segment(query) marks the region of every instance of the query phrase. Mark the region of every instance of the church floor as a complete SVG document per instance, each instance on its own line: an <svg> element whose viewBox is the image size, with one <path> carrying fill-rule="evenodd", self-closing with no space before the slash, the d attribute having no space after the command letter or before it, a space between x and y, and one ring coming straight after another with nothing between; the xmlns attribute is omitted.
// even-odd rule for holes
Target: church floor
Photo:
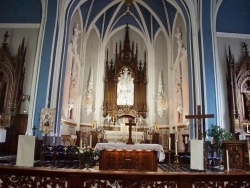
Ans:
<svg viewBox="0 0 250 188"><path fill-rule="evenodd" d="M189 165L179 165L177 166L174 164L158 163L157 173L158 171L159 173L166 172L200 172L202 171L199 171L190 169ZM74 165L69 165L62 163L61 163L58 165L54 165L50 163L45 163L44 167L43 165L42 167L41 164L39 160L34 162L34 167L56 168L61 169L59 168L68 169L78 169L79 167L78 163L72 164ZM15 155L12 155L8 156L0 156L0 165L7 166L15 166L16 162L16 157ZM215 168L207 169L206 169L203 171L202 172L210 172L208 173L215 172L222 172L224 171L223 167L219 169L218 167L213 167ZM91 167L91 169L95 170L99 170L99 167L97 163L96 165Z"/></svg>

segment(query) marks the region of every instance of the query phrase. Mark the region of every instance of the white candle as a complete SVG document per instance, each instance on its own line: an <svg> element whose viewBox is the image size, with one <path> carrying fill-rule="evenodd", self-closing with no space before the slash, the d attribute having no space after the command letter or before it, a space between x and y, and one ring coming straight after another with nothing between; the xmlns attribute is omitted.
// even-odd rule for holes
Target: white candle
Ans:
<svg viewBox="0 0 250 188"><path fill-rule="evenodd" d="M228 150L226 150L226 158L227 162L226 160L227 164L227 172L229 172L229 159Z"/></svg>
<svg viewBox="0 0 250 188"><path fill-rule="evenodd" d="M92 135L90 135L90 148L92 148Z"/></svg>
<svg viewBox="0 0 250 188"><path fill-rule="evenodd" d="M171 137L169 135L169 150L171 150Z"/></svg>
<svg viewBox="0 0 250 188"><path fill-rule="evenodd" d="M189 143L188 142L187 136L185 136L185 144Z"/></svg>
<svg viewBox="0 0 250 188"><path fill-rule="evenodd" d="M80 148L82 148L82 139L80 139Z"/></svg>
<svg viewBox="0 0 250 188"><path fill-rule="evenodd" d="M177 143L178 141L178 129L176 125L176 139L175 137L176 141Z"/></svg>
<svg viewBox="0 0 250 188"><path fill-rule="evenodd" d="M175 155L178 155L177 149L178 145L178 142L176 140L175 145Z"/></svg>
<svg viewBox="0 0 250 188"><path fill-rule="evenodd" d="M250 149L248 153L249 153L249 167L250 165Z"/></svg>

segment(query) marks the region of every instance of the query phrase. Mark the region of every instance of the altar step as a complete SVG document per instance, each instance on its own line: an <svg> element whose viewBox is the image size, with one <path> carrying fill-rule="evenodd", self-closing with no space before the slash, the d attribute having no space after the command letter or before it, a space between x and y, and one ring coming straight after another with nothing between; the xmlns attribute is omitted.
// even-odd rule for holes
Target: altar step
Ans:
<svg viewBox="0 0 250 188"><path fill-rule="evenodd" d="M158 172L177 172L175 171L182 172L195 172L195 170L190 169L189 165L179 165L178 167L174 164L159 163L158 166ZM54 165L53 164L48 162L49 163L45 163L44 167L51 168L55 168L74 169L79 169L79 165L77 162L71 165L68 165L62 162L58 164ZM15 166L16 162L16 156L14 155L11 155L7 156L0 156L0 165L7 166ZM209 170L206 169L206 172L219 172L224 170L220 170L217 168L213 168ZM34 167L41 167L41 162L38 160L34 162ZM93 168L97 170L99 169L98 163L94 165L90 168Z"/></svg>
<svg viewBox="0 0 250 188"><path fill-rule="evenodd" d="M196 170L190 169L190 166L188 165L178 165L178 166L174 164L170 164L160 163L158 164L158 168L162 170L164 172L201 172L201 171L200 170ZM202 172L221 172L225 171L224 170L223 166L222 168L216 167L214 167L210 169L206 169L203 171Z"/></svg>

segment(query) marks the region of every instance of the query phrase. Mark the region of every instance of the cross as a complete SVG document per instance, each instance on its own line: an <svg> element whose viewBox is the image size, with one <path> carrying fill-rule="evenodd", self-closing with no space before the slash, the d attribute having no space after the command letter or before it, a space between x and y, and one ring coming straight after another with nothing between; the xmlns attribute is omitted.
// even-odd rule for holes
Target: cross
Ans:
<svg viewBox="0 0 250 188"><path fill-rule="evenodd" d="M201 114L201 106L199 105L197 105L197 114L195 115L186 115L185 118L188 119L197 119L198 121L198 140L202 140L201 125L201 118L213 118L214 116L214 114Z"/></svg>
<svg viewBox="0 0 250 188"><path fill-rule="evenodd" d="M129 123L125 123L126 126L129 126L129 135L128 142L125 144L134 144L132 140L131 134L132 130L132 126L133 126L137 125L134 123L133 124L131 119L130 118Z"/></svg>

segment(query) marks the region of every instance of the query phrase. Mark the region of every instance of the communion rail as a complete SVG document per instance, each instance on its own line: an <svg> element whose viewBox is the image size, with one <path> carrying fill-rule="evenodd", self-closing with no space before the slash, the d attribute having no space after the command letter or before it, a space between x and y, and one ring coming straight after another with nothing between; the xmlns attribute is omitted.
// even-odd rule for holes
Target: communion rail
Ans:
<svg viewBox="0 0 250 188"><path fill-rule="evenodd" d="M100 188L111 187L136 188L145 188L149 187L152 188L156 187L179 188L187 188L191 187L196 188L205 187L236 188L243 188L250 187L250 172L242 173L220 173L212 172L214 173L180 172L162 172L158 173L152 172L119 171L106 171L92 170L70 169L47 168L35 167L0 166L0 188L19 187L17 188L26 187L34 188L39 187L50 187L54 188L58 187L63 188L85 188L96 187Z"/></svg>

